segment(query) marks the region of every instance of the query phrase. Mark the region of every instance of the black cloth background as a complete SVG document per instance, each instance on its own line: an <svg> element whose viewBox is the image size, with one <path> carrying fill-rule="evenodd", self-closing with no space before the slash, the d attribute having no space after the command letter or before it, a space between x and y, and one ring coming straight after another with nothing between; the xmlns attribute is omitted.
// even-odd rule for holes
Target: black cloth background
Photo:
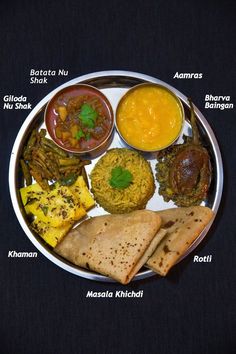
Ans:
<svg viewBox="0 0 236 354"><path fill-rule="evenodd" d="M236 352L235 262L236 188L236 148L235 139L236 133L235 110L204 110L204 94L230 95L232 102L236 105L235 64L235 27L236 6L234 1L166 1L162 0L114 1L11 1L1 0L1 35L1 104L0 151L1 157L0 288L0 354L49 354L86 353L121 354L125 353L182 354L230 354ZM18 131L29 112L2 110L3 96L7 94L25 95L34 106L53 89L72 78L91 72L116 69L135 71L154 76L172 85L185 94L192 97L196 105L207 118L217 136L223 157L225 178L222 203L214 225L204 242L186 259L176 266L165 279L155 277L142 281L133 282L127 286L94 282L73 275L59 268L38 252L38 259L19 259L7 257L9 250L32 251L36 250L22 230L11 204L8 187L8 167L11 149ZM101 291L119 289L144 290L143 299L89 299L85 296L88 290ZM69 70L69 77L52 77L46 85L29 85L29 69L60 69ZM203 72L203 80L175 80L172 75L176 72ZM213 254L212 263L193 263L193 254L203 255Z"/></svg>

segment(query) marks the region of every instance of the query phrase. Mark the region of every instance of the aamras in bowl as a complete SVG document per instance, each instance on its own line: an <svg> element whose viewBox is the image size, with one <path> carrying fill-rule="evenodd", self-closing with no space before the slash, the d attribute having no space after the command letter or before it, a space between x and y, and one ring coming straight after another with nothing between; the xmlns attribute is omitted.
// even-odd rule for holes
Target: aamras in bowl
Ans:
<svg viewBox="0 0 236 354"><path fill-rule="evenodd" d="M123 140L130 146L138 150L148 152L152 152L161 150L167 147L176 141L182 131L184 120L184 110L180 100L172 91L161 85L150 83L145 83L133 87L123 96L118 104L116 112L116 127Z"/></svg>
<svg viewBox="0 0 236 354"><path fill-rule="evenodd" d="M113 111L110 103L104 94L99 90L92 86L84 84L80 84L67 87L61 90L51 99L46 107L44 118L46 127L49 134L53 141L60 147L68 152L82 154L97 151L105 145L112 133L114 125L114 120Z"/></svg>

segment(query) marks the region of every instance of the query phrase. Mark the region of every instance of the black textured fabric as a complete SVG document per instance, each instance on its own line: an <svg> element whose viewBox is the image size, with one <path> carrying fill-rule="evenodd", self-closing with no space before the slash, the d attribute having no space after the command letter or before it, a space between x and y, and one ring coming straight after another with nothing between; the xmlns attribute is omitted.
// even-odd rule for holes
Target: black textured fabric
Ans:
<svg viewBox="0 0 236 354"><path fill-rule="evenodd" d="M236 351L235 263L236 187L236 139L235 110L204 110L204 94L230 95L232 103L236 104L235 39L235 27L236 6L234 1L166 1L162 0L136 1L83 1L79 0L55 1L2 1L1 2L1 35L1 126L0 130L1 160L0 287L0 354L97 354L135 354L139 353L152 354L230 354ZM131 283L126 287L116 284L97 283L73 275L62 270L39 253L37 259L20 259L7 257L9 250L32 251L36 250L19 225L10 201L8 186L8 167L11 149L17 133L29 112L21 110L3 111L3 96L8 94L25 95L34 106L50 91L68 80L86 73L114 69L137 71L154 76L172 85L185 94L192 97L197 107L204 113L217 136L223 157L225 177L223 198L216 222L206 238L192 255L176 266L164 280L157 277ZM119 289L144 290L144 296L140 299L89 299L85 296L88 290L102 291ZM69 70L68 77L50 77L47 85L30 85L30 69L61 69ZM203 80L177 80L172 77L177 72L203 72ZM202 256L212 254L212 263L193 263L193 254Z"/></svg>

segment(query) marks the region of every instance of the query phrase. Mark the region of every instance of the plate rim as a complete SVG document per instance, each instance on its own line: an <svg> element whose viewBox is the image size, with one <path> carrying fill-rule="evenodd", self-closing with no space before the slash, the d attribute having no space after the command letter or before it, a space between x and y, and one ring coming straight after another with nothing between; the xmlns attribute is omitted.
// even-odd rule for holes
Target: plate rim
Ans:
<svg viewBox="0 0 236 354"><path fill-rule="evenodd" d="M131 71L119 70L108 70L89 73L72 79L54 89L43 98L32 110L25 119L18 132L14 142L10 157L8 181L9 181L9 190L13 208L19 223L27 236L37 249L48 259L61 268L73 274L90 280L94 280L102 282L116 283L116 281L106 276L91 272L68 263L62 260L42 245L33 234L26 223L18 204L16 184L16 165L18 157L18 151L23 136L34 119L34 118L42 109L46 105L50 98L54 96L57 92L66 87L78 83L82 83L86 80L97 79L95 78L112 76L119 77L129 77L160 84L168 88L172 91L189 107L187 97L174 87L161 80L149 75ZM212 220L195 241L191 245L187 251L178 261L178 263L189 255L200 243L207 234L216 216L221 200L222 196L224 176L222 158L218 142L210 125L204 116L194 104L195 112L199 121L207 132L216 160L216 172L217 176L216 191L216 196L212 208L215 217ZM157 274L151 270L148 269L140 273L136 274L132 281L140 280L146 278L147 278ZM15 205L18 206L17 211Z"/></svg>

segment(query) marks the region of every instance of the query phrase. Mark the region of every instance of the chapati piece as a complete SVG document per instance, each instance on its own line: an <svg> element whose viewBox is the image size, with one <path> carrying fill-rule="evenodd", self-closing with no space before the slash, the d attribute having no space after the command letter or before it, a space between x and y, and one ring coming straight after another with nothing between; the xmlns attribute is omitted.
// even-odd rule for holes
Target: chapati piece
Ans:
<svg viewBox="0 0 236 354"><path fill-rule="evenodd" d="M62 241L58 244L54 250L61 256L78 266L86 268L112 278L124 284L129 283L134 276L145 263L155 250L158 244L165 234L164 230L159 231L161 224L161 218L157 213L145 210L141 210L121 215L105 215L92 218L83 222L75 229L69 232Z"/></svg>
<svg viewBox="0 0 236 354"><path fill-rule="evenodd" d="M190 246L200 234L213 217L213 213L211 209L201 206L191 206L193 207L179 208L175 208L161 211L156 213L161 217L162 223L161 228L167 231L166 235L159 245L154 253L147 262L147 266L164 277L170 269L187 250Z"/></svg>

